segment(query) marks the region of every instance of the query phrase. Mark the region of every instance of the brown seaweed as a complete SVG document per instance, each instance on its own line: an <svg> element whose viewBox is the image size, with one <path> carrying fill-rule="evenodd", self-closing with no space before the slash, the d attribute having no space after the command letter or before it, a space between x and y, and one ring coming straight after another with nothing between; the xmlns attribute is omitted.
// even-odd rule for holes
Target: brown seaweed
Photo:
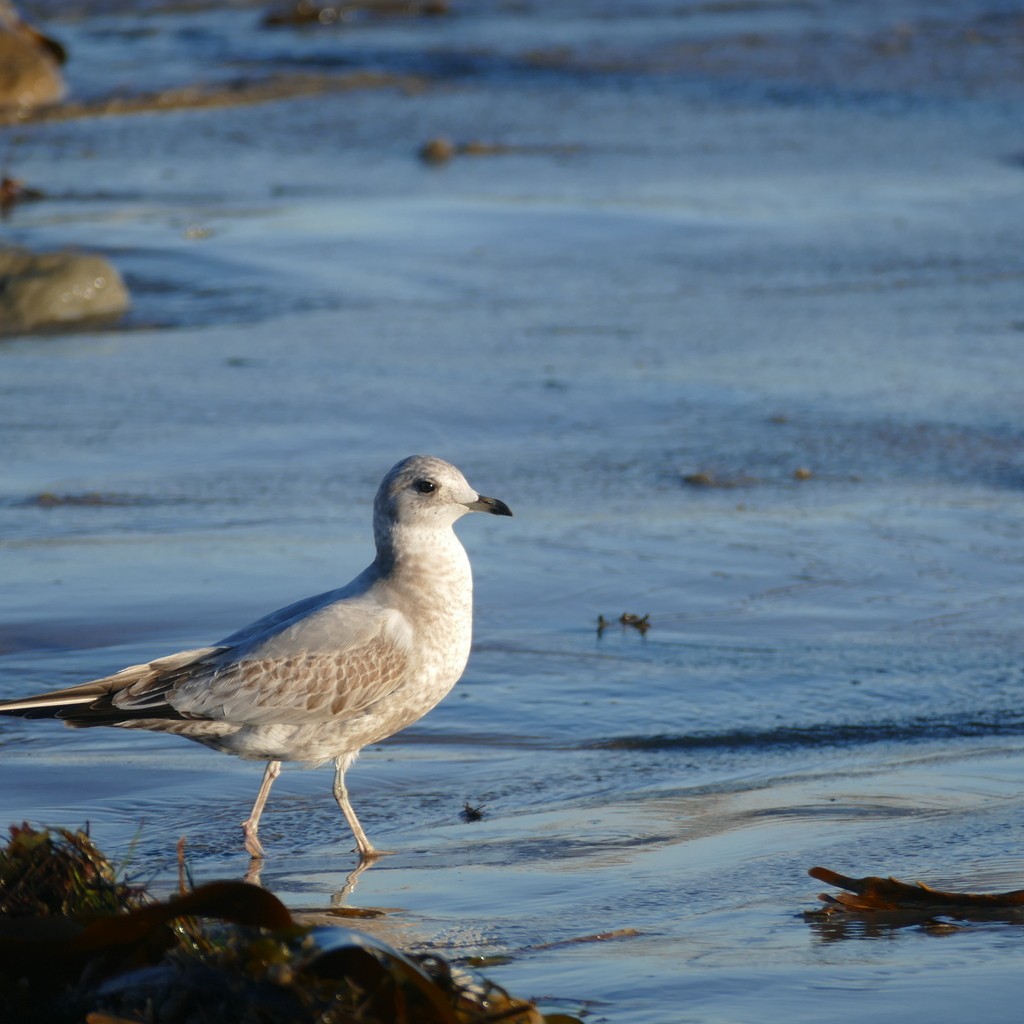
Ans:
<svg viewBox="0 0 1024 1024"><path fill-rule="evenodd" d="M857 878L846 876L822 867L815 867L808 870L810 876L847 891L836 895L820 894L819 898L825 905L825 912L869 913L903 911L922 911L930 914L951 913L957 916L970 916L972 912L1015 909L1024 908L1024 889L992 894L942 891L920 882L908 884L891 877L868 876Z"/></svg>
<svg viewBox="0 0 1024 1024"><path fill-rule="evenodd" d="M116 871L84 833L23 827L11 827L11 840L0 853L0 1020L32 1020L38 1024L185 1024L197 1020L231 1019L246 1024L465 1024L566 1024L576 1019L559 1014L547 1019L532 1002L514 997L487 979L433 955L407 955L366 934L341 927L301 927L272 893L246 882L216 881L159 902L116 879Z"/></svg>

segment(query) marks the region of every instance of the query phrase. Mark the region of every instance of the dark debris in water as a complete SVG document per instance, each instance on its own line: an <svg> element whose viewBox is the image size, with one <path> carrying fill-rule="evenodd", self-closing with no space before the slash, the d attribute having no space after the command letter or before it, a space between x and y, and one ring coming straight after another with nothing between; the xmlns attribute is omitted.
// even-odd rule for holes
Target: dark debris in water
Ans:
<svg viewBox="0 0 1024 1024"><path fill-rule="evenodd" d="M53 1024L191 1024L195 1021L229 1020L245 1024L523 1024L570 1024L578 1019L561 1014L545 1017L532 1002L516 998L481 976L432 955L407 955L369 936L345 928L299 927L285 906L267 890L244 882L211 882L166 901L149 901L142 891L117 882L115 870L85 833L23 827L12 827L10 842L0 854L0 1020Z"/></svg>
<svg viewBox="0 0 1024 1024"><path fill-rule="evenodd" d="M462 820L468 823L476 822L482 820L484 816L484 805L473 806L466 800L460 813Z"/></svg>
<svg viewBox="0 0 1024 1024"><path fill-rule="evenodd" d="M294 0L294 2L283 5L265 15L261 24L267 28L289 28L336 25L368 17L435 17L449 13L448 0L353 0L349 2L333 4L321 4L308 0Z"/></svg>
<svg viewBox="0 0 1024 1024"><path fill-rule="evenodd" d="M744 475L739 475L723 477L710 470L702 470L682 475L682 479L685 484L692 487L729 489L750 486L760 483L757 478Z"/></svg>
<svg viewBox="0 0 1024 1024"><path fill-rule="evenodd" d="M96 492L68 493L56 493L47 491L33 495L24 501L23 504L43 508L50 508L66 506L83 507L113 507L137 505L147 503L141 498L128 495Z"/></svg>
<svg viewBox="0 0 1024 1024"><path fill-rule="evenodd" d="M624 627L630 627L638 631L643 635L650 629L649 613L642 616L632 613L624 612L618 618L618 623ZM611 623L603 615L599 615L597 622L597 633L599 637L603 635L604 631L610 627Z"/></svg>
<svg viewBox="0 0 1024 1024"><path fill-rule="evenodd" d="M579 147L571 145L515 145L475 140L457 143L443 136L435 136L423 143L418 150L418 156L423 163L430 165L443 165L458 156L479 157L508 155L512 154L531 155L567 156L577 151Z"/></svg>
<svg viewBox="0 0 1024 1024"><path fill-rule="evenodd" d="M43 192L28 186L20 179L4 175L0 180L0 217L6 217L10 211L17 205L24 202L41 200L46 197Z"/></svg>
<svg viewBox="0 0 1024 1024"><path fill-rule="evenodd" d="M682 475L682 482L689 487L726 490L752 487L769 483L781 482L742 473L723 475L711 470L701 470ZM802 482L815 478L815 472L811 468L801 465L792 470L790 477L793 481ZM847 478L854 482L853 476Z"/></svg>
<svg viewBox="0 0 1024 1024"><path fill-rule="evenodd" d="M58 508L145 508L170 505L194 504L198 499L191 495L153 495L112 492L87 491L81 492L61 492L43 491L26 497L3 503L14 507L47 509Z"/></svg>

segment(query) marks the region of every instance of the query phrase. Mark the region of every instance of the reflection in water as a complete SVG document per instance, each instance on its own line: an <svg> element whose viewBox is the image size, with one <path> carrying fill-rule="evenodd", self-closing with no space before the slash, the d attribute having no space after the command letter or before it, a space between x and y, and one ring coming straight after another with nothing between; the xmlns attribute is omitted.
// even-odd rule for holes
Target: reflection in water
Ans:
<svg viewBox="0 0 1024 1024"><path fill-rule="evenodd" d="M862 914L829 913L817 910L805 912L804 918L820 941L827 943L849 940L894 938L894 933L907 929L914 929L928 935L943 937L966 931L976 932L980 930L1024 925L1024 911L998 910L972 912L963 918L951 913L939 914L922 910L882 911Z"/></svg>
<svg viewBox="0 0 1024 1024"><path fill-rule="evenodd" d="M381 850L376 858L362 858L354 869L347 874L344 886L331 896L330 905L332 910L348 909L346 905L350 897L354 894L358 880L362 874L378 863L379 857L388 855ZM251 857L249 866L243 877L244 882L262 887L262 873L266 861L264 857ZM366 911L352 911L352 916L362 916Z"/></svg>
<svg viewBox="0 0 1024 1024"><path fill-rule="evenodd" d="M331 896L331 908L343 907L354 893L357 882L361 875L375 865L378 861L379 856L387 855L384 851L378 851L378 858L368 859L361 859L357 866L347 875L345 884L340 891Z"/></svg>
<svg viewBox="0 0 1024 1024"><path fill-rule="evenodd" d="M366 933L397 948L424 947L428 945L427 935L418 933L415 921L409 918L406 911L398 907L372 907L351 904L361 876L380 863L380 859L360 861L346 876L341 888L330 894L326 905L310 906L295 902L302 897L295 895L289 901L289 909L295 921L304 926L317 927L321 926L334 927L342 924ZM266 860L253 858L243 880L249 883L274 890L274 883L263 886L263 870Z"/></svg>

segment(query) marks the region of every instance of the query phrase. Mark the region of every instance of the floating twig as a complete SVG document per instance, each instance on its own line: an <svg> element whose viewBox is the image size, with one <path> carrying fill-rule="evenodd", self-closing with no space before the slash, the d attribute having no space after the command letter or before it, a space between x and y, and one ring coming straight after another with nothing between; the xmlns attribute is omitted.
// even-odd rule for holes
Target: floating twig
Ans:
<svg viewBox="0 0 1024 1024"><path fill-rule="evenodd" d="M891 877L866 876L859 878L851 878L821 867L814 867L807 872L810 876L847 891L834 896L826 893L818 895L825 905L824 912L844 911L858 913L904 911L925 911L931 913L958 911L962 913L981 910L1024 909L1024 889L992 894L950 892L935 889L921 882L908 884Z"/></svg>

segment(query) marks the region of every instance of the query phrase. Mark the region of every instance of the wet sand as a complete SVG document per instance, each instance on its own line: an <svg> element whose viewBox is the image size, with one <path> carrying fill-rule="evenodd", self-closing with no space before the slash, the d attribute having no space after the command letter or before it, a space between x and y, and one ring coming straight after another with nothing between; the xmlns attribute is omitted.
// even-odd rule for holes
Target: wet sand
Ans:
<svg viewBox="0 0 1024 1024"><path fill-rule="evenodd" d="M17 245L97 247L121 268L134 298L121 328L0 343L0 421L6 448L0 494L0 690L5 696L74 682L223 634L272 608L347 580L368 561L369 502L382 469L415 449L447 456L517 511L507 532L459 528L477 571L477 643L464 682L425 722L360 759L348 782L370 837L394 853L345 889L354 861L324 772L284 771L264 818L265 883L292 906L324 913L335 903L389 911L366 925L405 945L510 959L490 972L515 992L606 1021L1006 1019L1015 1011L1021 929L1012 920L970 924L941 938L924 928L827 927L804 920L822 886L805 875L812 865L993 892L1022 886L1022 615L1021 246L1018 23L1000 12L909 3L871 13L845 6L490 5L430 20L368 19L327 32L265 32L258 7L155 12L56 18L45 25L69 47L72 99L83 105L295 76L415 76L422 89L357 89L229 107L39 121L1 129L9 169L48 197L14 209L4 228ZM102 847L169 891L176 882L175 843L185 833L196 881L245 874L239 831L261 770L172 739L9 721L0 730L0 820L90 825ZM493 152L426 166L418 150L431 138L493 144ZM651 616L647 634L614 622L622 612Z"/></svg>

